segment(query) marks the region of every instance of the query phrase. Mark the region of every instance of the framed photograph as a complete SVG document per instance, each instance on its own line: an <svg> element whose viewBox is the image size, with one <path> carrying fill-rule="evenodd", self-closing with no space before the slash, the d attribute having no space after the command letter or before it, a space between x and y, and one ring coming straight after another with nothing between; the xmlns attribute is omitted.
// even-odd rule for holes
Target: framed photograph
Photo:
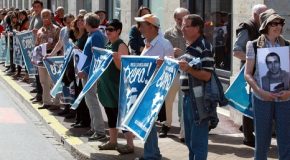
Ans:
<svg viewBox="0 0 290 160"><path fill-rule="evenodd" d="M257 58L258 66L259 80L261 85L264 90L277 93L283 90L289 89L289 46L284 46L286 47L263 48L261 48L257 49Z"/></svg>
<svg viewBox="0 0 290 160"><path fill-rule="evenodd" d="M213 36L214 40L213 40L216 47L220 46L224 46L225 45L225 41L227 32L227 27L225 26L222 26L218 27L214 27L214 32Z"/></svg>

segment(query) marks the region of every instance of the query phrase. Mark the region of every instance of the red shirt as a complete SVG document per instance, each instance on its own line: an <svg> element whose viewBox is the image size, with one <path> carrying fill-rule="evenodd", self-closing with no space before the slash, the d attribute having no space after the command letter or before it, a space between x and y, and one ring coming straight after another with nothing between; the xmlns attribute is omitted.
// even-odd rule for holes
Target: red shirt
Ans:
<svg viewBox="0 0 290 160"><path fill-rule="evenodd" d="M4 28L1 24L0 26L0 32L1 34L4 30Z"/></svg>
<svg viewBox="0 0 290 160"><path fill-rule="evenodd" d="M62 19L57 16L55 16L54 19L56 23L62 27L64 26Z"/></svg>

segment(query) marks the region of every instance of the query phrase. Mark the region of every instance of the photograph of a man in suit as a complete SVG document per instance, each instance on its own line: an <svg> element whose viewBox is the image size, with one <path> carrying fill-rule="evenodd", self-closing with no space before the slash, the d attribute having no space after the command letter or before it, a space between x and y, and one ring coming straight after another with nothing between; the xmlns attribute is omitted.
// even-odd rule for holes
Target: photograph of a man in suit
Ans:
<svg viewBox="0 0 290 160"><path fill-rule="evenodd" d="M265 75L261 78L262 82L262 86L264 90L272 92L276 92L276 93L289 88L289 72L286 71L281 69L281 64L280 57L277 53L273 52L271 52L266 56L265 60L268 70Z"/></svg>

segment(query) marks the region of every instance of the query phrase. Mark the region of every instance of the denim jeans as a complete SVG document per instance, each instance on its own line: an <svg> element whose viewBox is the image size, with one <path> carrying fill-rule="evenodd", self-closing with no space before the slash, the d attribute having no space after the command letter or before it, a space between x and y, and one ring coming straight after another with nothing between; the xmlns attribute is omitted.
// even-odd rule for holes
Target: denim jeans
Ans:
<svg viewBox="0 0 290 160"><path fill-rule="evenodd" d="M189 160L205 160L207 159L208 149L208 121L206 120L202 121L200 124L196 124L194 120L194 116L192 107L193 101L188 94L185 93L183 99L183 108L184 124L185 138L185 142L189 150Z"/></svg>
<svg viewBox="0 0 290 160"><path fill-rule="evenodd" d="M273 120L275 121L278 151L279 156L279 160L290 160L290 104L290 100L282 102L274 102L264 101L257 98L253 95L254 118L255 132L256 137L255 144L255 160L266 160L269 149L271 142L272 132Z"/></svg>
<svg viewBox="0 0 290 160"><path fill-rule="evenodd" d="M152 129L144 145L144 153L143 158L146 160L161 160L162 156L161 157L160 151L158 145L158 141L157 130L155 125L153 125Z"/></svg>
<svg viewBox="0 0 290 160"><path fill-rule="evenodd" d="M95 83L90 90L86 93L85 97L85 101L89 110L89 112L91 120L91 129L97 133L100 134L105 134L105 125L102 114L98 99L97 94L97 83ZM84 87L87 82L87 78L84 78L82 82Z"/></svg>

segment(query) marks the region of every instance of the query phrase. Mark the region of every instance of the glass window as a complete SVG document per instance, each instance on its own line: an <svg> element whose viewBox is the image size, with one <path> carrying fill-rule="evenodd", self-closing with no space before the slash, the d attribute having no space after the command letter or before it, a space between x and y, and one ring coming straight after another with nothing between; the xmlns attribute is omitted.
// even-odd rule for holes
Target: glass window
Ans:
<svg viewBox="0 0 290 160"><path fill-rule="evenodd" d="M24 3L24 9L29 9L30 7L29 1L23 1Z"/></svg>
<svg viewBox="0 0 290 160"><path fill-rule="evenodd" d="M212 44L215 50L215 54L216 68L228 71L231 71L231 66L232 58L231 49L232 43L231 39L232 27L232 21L231 17L232 11L232 0L188 0L187 4L192 6L188 7L192 13L198 14L202 16L205 22L205 26L204 31L205 36Z"/></svg>
<svg viewBox="0 0 290 160"><path fill-rule="evenodd" d="M17 5L19 9L22 9L23 5L22 7L22 0L16 2L19 3Z"/></svg>
<svg viewBox="0 0 290 160"><path fill-rule="evenodd" d="M120 0L114 0L113 7L114 9L113 14L114 12L113 17L115 19L119 19L120 21L121 17L121 7Z"/></svg>
<svg viewBox="0 0 290 160"><path fill-rule="evenodd" d="M166 0L150 0L150 8L152 13L158 17L164 17L167 16L163 13L165 13L165 7L167 6L166 4ZM165 24L164 18L159 18L160 20L160 24L162 24L160 25ZM163 33L163 28L161 25L161 29Z"/></svg>
<svg viewBox="0 0 290 160"><path fill-rule="evenodd" d="M89 12L93 11L92 10L92 6L91 8L92 4L92 0L84 0L83 3L84 9L88 11Z"/></svg>
<svg viewBox="0 0 290 160"><path fill-rule="evenodd" d="M121 15L121 1L119 0L107 0L106 3L106 9L108 13L108 19L119 19L120 21Z"/></svg>
<svg viewBox="0 0 290 160"><path fill-rule="evenodd" d="M140 6L144 6L149 8L150 7L149 4L149 0L138 0L138 9Z"/></svg>

